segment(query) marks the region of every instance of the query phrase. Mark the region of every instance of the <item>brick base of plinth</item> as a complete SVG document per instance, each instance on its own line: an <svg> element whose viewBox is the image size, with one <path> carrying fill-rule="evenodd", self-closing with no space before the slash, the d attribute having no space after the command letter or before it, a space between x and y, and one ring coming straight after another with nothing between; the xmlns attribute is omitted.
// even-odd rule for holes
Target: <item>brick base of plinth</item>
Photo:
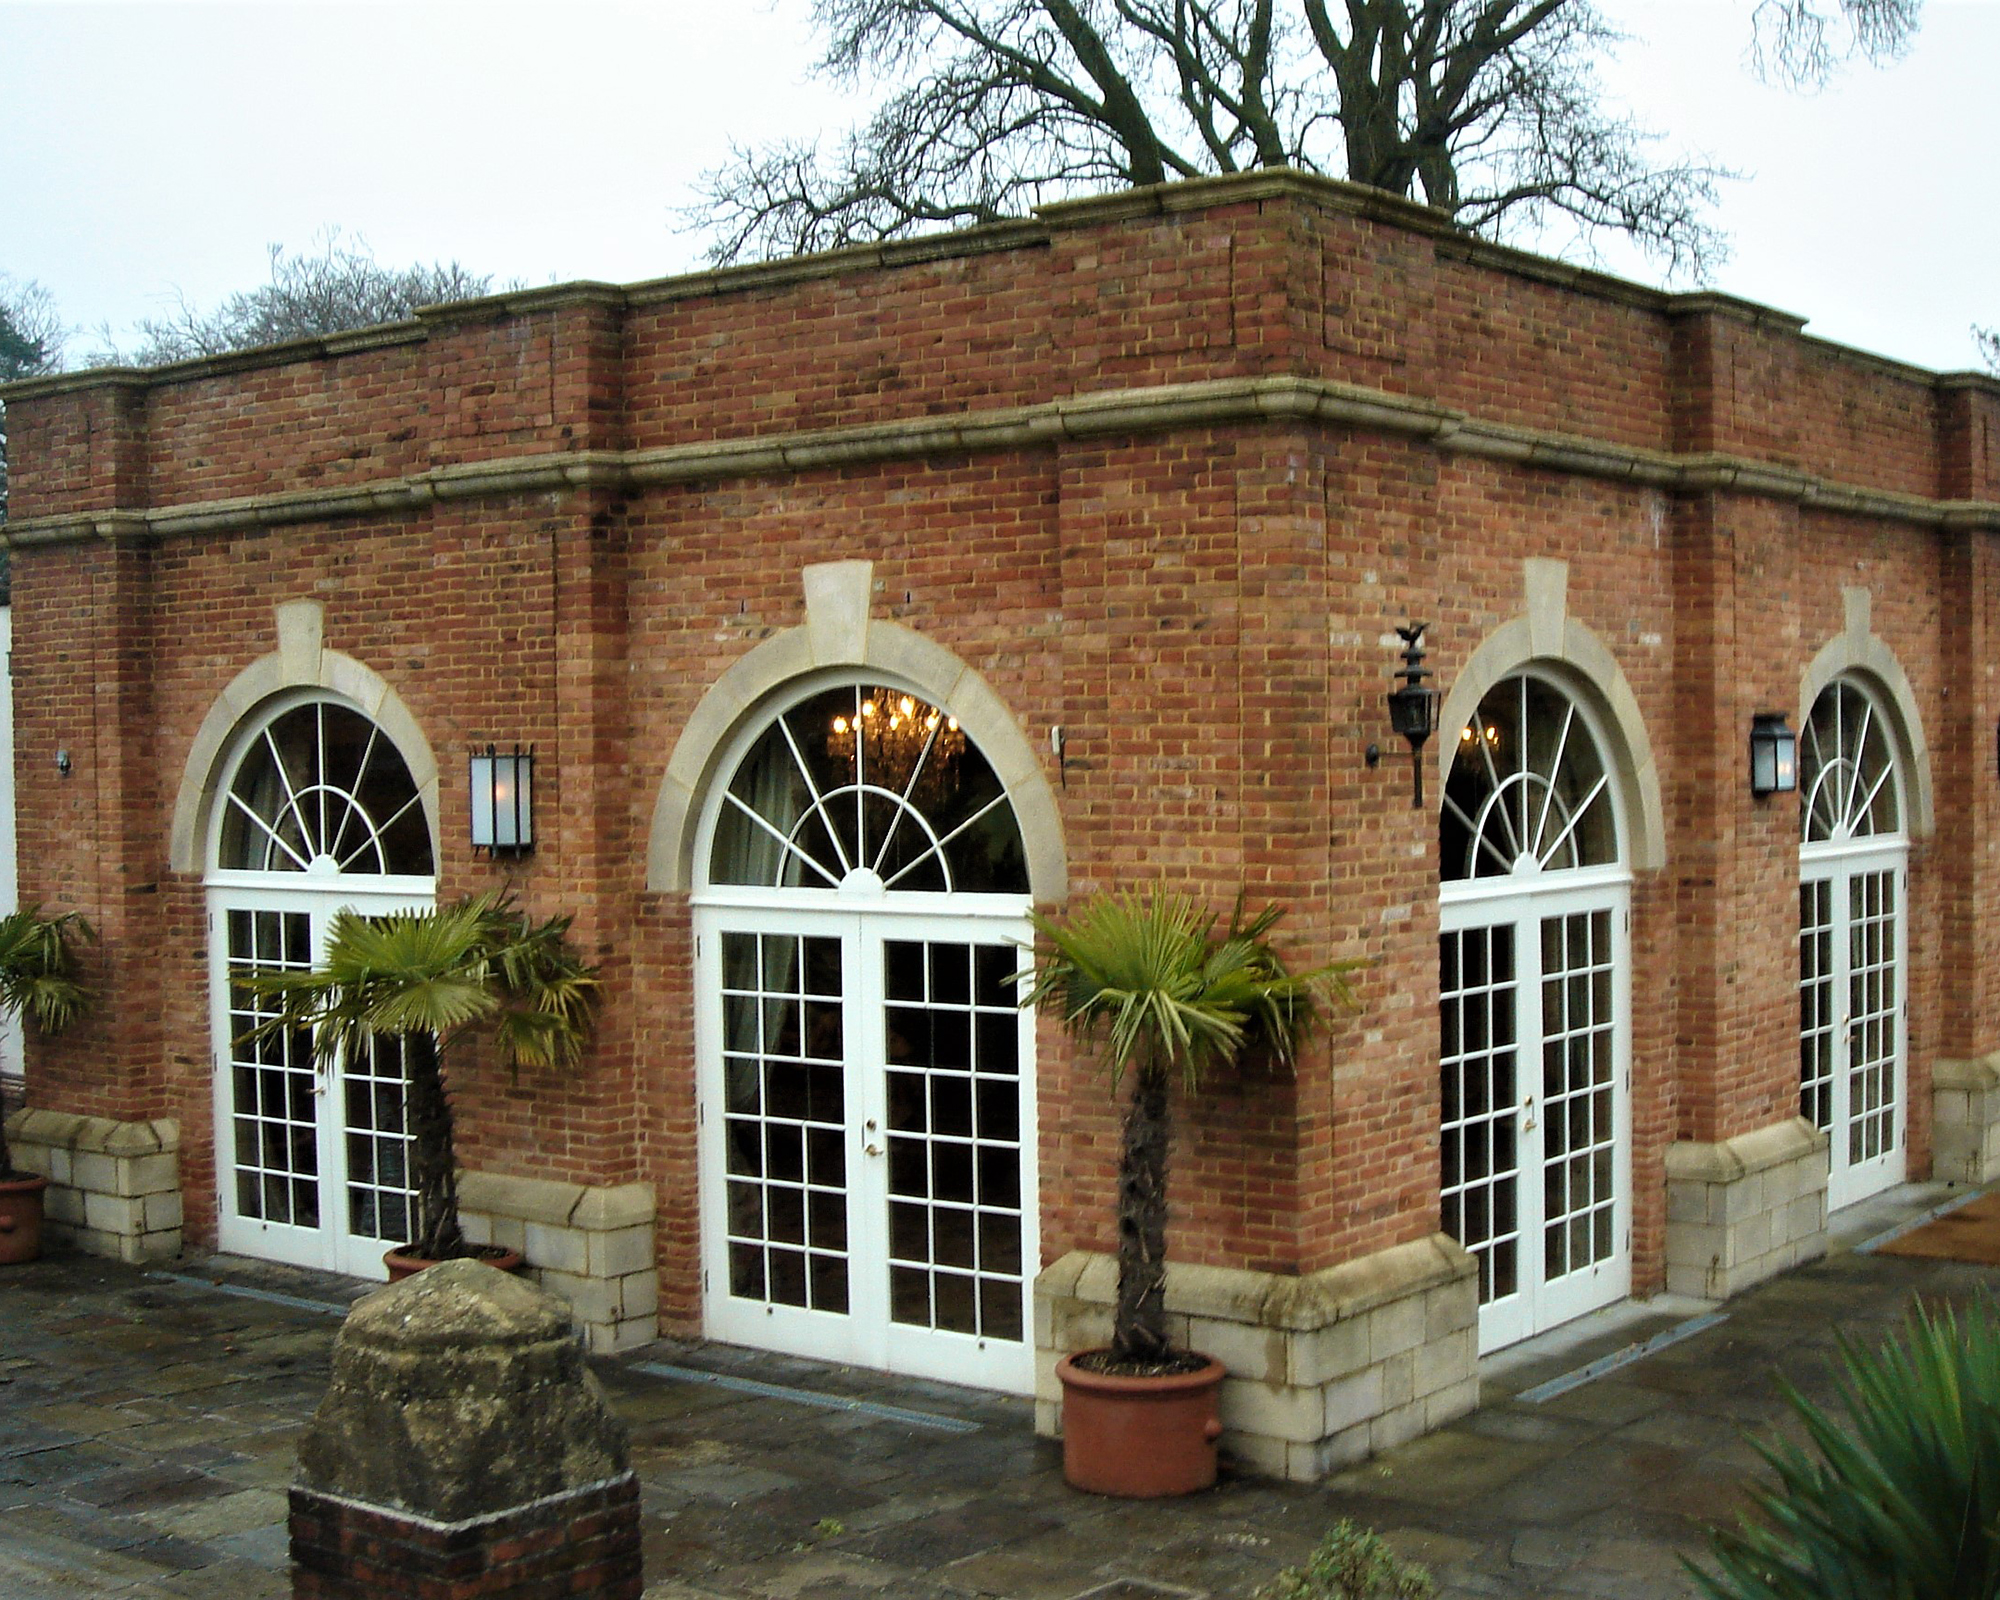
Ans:
<svg viewBox="0 0 2000 1600"><path fill-rule="evenodd" d="M639 1600L643 1586L637 1480L629 1474L504 1511L456 1522L440 1522L301 1488L291 1489L289 1526L294 1600L619 1600Z"/></svg>

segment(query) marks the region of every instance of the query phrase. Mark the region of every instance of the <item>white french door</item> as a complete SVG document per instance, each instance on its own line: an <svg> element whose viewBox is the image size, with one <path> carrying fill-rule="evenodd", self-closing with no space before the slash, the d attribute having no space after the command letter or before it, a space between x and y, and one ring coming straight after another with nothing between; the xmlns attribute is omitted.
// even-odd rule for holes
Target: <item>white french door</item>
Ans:
<svg viewBox="0 0 2000 1600"><path fill-rule="evenodd" d="M1477 1259L1480 1276L1479 1345L1484 1353L1628 1296L1630 1289L1630 1124L1626 890L1622 884L1481 898L1441 906L1440 954L1442 1223Z"/></svg>
<svg viewBox="0 0 2000 1600"><path fill-rule="evenodd" d="M1802 855L1800 895L1800 1114L1829 1134L1828 1209L1839 1209L1902 1182L1907 1169L1904 1125L1906 1004L1901 989L1905 944L1906 851L1898 847L1851 851L1808 848Z"/></svg>
<svg viewBox="0 0 2000 1600"><path fill-rule="evenodd" d="M250 1037L273 1007L231 979L244 973L308 969L321 951L334 913L344 908L368 915L430 907L432 896L424 890L310 893L311 879L298 874L281 887L211 887L209 944L216 1069L216 1143L220 1196L218 1243L224 1251L380 1279L383 1250L408 1239L412 1230L404 1109L403 1044L378 1041L366 1060L324 1065L315 1059L312 1037L305 1030Z"/></svg>
<svg viewBox="0 0 2000 1600"><path fill-rule="evenodd" d="M698 908L696 975L705 1332L723 1340L1023 1394L1033 1389L1032 1282L1036 1264L1032 1018L1019 1010L1012 975L1025 963L1031 930L1023 918L790 906Z"/></svg>
<svg viewBox="0 0 2000 1600"><path fill-rule="evenodd" d="M1843 677L1824 687L1809 711L1800 741L1801 822L1799 964L1800 1046L1800 1114L1829 1134L1828 1209L1840 1209L1902 1181L1906 1172L1905 1100L1907 839L1899 758L1884 705L1864 683Z"/></svg>

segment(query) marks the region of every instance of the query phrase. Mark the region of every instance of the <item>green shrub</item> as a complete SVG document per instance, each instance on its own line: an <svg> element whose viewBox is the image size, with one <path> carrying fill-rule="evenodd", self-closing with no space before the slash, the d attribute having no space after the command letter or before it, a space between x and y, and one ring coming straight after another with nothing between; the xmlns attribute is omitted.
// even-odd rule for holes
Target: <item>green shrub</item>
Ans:
<svg viewBox="0 0 2000 1600"><path fill-rule="evenodd" d="M1991 1305L1981 1302L1959 1320L1947 1309L1934 1319L1918 1305L1905 1332L1872 1354L1843 1340L1833 1373L1847 1428L1785 1383L1783 1393L1804 1425L1814 1454L1786 1442L1758 1443L1758 1452L1779 1478L1778 1487L1753 1490L1756 1513L1710 1535L1715 1571L1687 1564L1703 1591L1716 1600L1986 1600L2000 1595L2000 1332Z"/></svg>
<svg viewBox="0 0 2000 1600"><path fill-rule="evenodd" d="M1343 1519L1327 1533L1303 1566L1286 1568L1258 1592L1258 1600L1431 1600L1436 1590L1426 1568L1399 1560L1378 1535Z"/></svg>

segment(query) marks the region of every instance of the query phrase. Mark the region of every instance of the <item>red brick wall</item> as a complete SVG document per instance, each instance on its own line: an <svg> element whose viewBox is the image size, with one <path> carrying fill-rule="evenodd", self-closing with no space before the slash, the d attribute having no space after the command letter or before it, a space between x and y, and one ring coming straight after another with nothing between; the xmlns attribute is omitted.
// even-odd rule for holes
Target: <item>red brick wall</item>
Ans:
<svg viewBox="0 0 2000 1600"><path fill-rule="evenodd" d="M570 911L607 984L593 1060L574 1083L459 1064L463 1156L477 1168L659 1187L663 1314L678 1328L699 1318L688 907L645 888L645 847L665 763L704 693L748 649L803 620L800 569L834 559L873 561L873 608L968 661L1014 712L1056 795L1074 894L1161 877L1226 910L1237 889L1282 902L1298 960L1363 957L1360 1015L1335 1019L1293 1073L1223 1072L1179 1107L1175 1251L1187 1260L1312 1271L1436 1227L1436 829L1385 716L1397 621L1426 620L1442 685L1523 605L1523 559L1567 559L1569 615L1609 650L1639 706L1662 783L1667 862L1632 888L1636 1282L1660 1281L1663 1153L1673 1139L1721 1139L1788 1115L1796 1103L1796 802L1751 800L1745 770L1750 715L1795 706L1800 670L1845 625L1841 588L1861 584L1923 710L1937 782L1939 837L1912 850L1910 1073L1913 1171L1926 1163L1929 1062L1994 1046L2000 805L1993 765L2000 582L1991 523L1954 530L1723 488L1676 490L1526 466L1386 432L1252 417L805 471L718 475L681 484L521 491L278 526L37 545L14 556L23 898L88 911L107 933L92 970L116 1001L72 1037L34 1049L33 1099L111 1116L180 1116L191 1230L208 1237L214 1213L204 901L197 879L168 870L168 812L202 718L238 671L275 648L274 604L320 599L327 645L380 673L423 727L442 768L442 895L510 883L534 912ZM1926 376L1800 338L1794 319L1706 299L1677 302L1438 235L1418 213L1330 187L1254 180L1152 213L1082 207L979 240L654 286L538 295L436 316L405 337L174 372L154 386L34 386L10 404L16 521L364 485L460 462L698 443L974 412L1108 390L1274 375L1329 379L1458 408L1478 421L1658 452L1728 452L1852 486L1964 500L2000 495L2000 387ZM1043 1251L1106 1246L1115 1108L1090 1067L1044 1027L1039 1072ZM473 859L464 841L464 753L488 741L536 745L539 849L518 864ZM1067 731L1066 775L1047 756L1053 725Z"/></svg>

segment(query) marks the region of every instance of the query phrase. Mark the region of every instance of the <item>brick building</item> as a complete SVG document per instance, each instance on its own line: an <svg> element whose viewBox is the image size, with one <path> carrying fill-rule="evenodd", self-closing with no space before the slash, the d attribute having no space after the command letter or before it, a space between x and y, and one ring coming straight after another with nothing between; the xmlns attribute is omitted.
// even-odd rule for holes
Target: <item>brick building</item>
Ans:
<svg viewBox="0 0 2000 1600"><path fill-rule="evenodd" d="M1668 295L1461 237L1419 208L1333 182L1267 173L1079 202L983 231L632 286L574 285L436 309L415 323L161 369L59 376L10 389L21 896L94 919L105 1002L89 1025L33 1048L20 1147L57 1176L56 1216L90 1246L140 1257L189 1242L366 1272L401 1222L394 1064L317 1083L308 1063L236 1047L227 966L304 960L332 907L389 908L507 884L535 912L572 911L607 995L590 1063L563 1081L467 1066L457 1082L469 1218L569 1295L603 1348L679 1331L1028 1392L1106 1321L1113 1102L1058 1034L1014 1013L1004 985L1029 907L1162 878L1217 902L1279 900L1297 958L1366 957L1360 1014L1334 1022L1292 1074L1246 1065L1182 1104L1170 1305L1229 1367L1226 1442L1264 1469L1310 1477L1474 1404L1477 1355L1628 1294L1728 1294L1823 1249L1826 1210L1916 1175L2000 1176L2000 780L2000 382L1924 372L1805 337L1799 319L1713 294ZM533 852L476 853L468 835L468 753L533 746ZM1420 810L1383 700L1406 621L1424 620L1444 699ZM1748 735L1769 711L1798 731L1798 791L1753 795Z"/></svg>

